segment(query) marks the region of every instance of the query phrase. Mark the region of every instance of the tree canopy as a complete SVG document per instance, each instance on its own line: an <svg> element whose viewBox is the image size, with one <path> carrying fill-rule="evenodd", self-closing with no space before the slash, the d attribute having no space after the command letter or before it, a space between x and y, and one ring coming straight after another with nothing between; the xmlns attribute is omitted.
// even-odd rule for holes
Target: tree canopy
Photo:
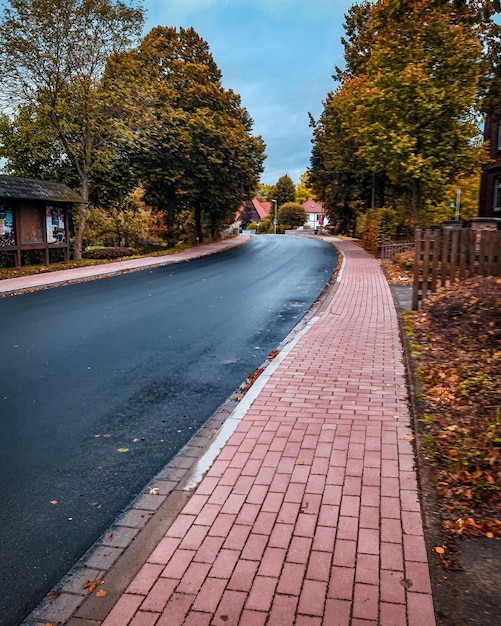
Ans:
<svg viewBox="0 0 501 626"><path fill-rule="evenodd" d="M192 29L156 27L141 40L137 37L143 22L143 12L139 5L118 0L56 0L55 4L43 0L10 0L0 21L0 56L5 70L0 77L2 93L9 95L9 106L0 117L0 155L8 159L8 170L15 174L53 178L78 185L86 202L81 207L76 225L75 258L80 258L87 213L87 201L114 212L128 206L127 197L136 185L144 188L146 202L164 215L169 242L175 242L178 222L187 220L185 211L192 212L198 240L202 241L204 229L214 234L219 227L228 223L241 202L254 192L263 168L265 146L261 138L252 135L253 122L237 94L222 87L220 72L205 41Z"/></svg>
<svg viewBox="0 0 501 626"><path fill-rule="evenodd" d="M281 177L280 177L275 186L274 191L274 198L277 202L278 208L282 205L287 202L295 202L296 195L296 191L295 186L290 176L287 174Z"/></svg>
<svg viewBox="0 0 501 626"><path fill-rule="evenodd" d="M250 195L257 185L265 156L263 139L251 135L253 122L237 94L222 87L220 72L209 50L209 46L193 29L158 27L151 30L136 49L111 58L107 68L106 83L122 95L121 106L116 112L116 120L123 123L124 146L131 158L132 174L145 189L147 201L164 212L169 236L174 237L176 216L180 208L191 208L194 212L198 240L202 239L202 223L212 231L238 208L241 201Z"/></svg>
<svg viewBox="0 0 501 626"><path fill-rule="evenodd" d="M307 214L305 209L300 204L293 202L286 202L280 206L278 213L278 220L280 224L287 225L294 227L298 227L304 225L307 220Z"/></svg>
<svg viewBox="0 0 501 626"><path fill-rule="evenodd" d="M325 100L323 113L318 121L313 120L314 142L309 173L311 183L317 196L324 201L331 216L346 228L358 211L379 205L395 203L409 205L414 223L420 222L425 204L440 203L448 186L458 177L478 169L483 156L479 135L477 109L479 82L484 70L482 40L486 21L485 12L492 12L492 4L451 0L380 0L374 3L364 2L351 8L346 16L345 68L336 72L339 85Z"/></svg>
<svg viewBox="0 0 501 626"><path fill-rule="evenodd" d="M0 87L11 112L10 118L17 116L17 128L23 130L30 121L26 115L31 114L31 123L43 129L49 139L59 144L61 158L70 161L80 181L82 197L87 201L94 163L100 150L105 150L108 134L105 119L105 110L109 95L103 91L100 81L109 56L127 48L133 43L141 29L143 21L143 11L140 5L114 0L10 0L5 5L0 21ZM80 258L87 211L85 202L81 208L76 230L75 257Z"/></svg>

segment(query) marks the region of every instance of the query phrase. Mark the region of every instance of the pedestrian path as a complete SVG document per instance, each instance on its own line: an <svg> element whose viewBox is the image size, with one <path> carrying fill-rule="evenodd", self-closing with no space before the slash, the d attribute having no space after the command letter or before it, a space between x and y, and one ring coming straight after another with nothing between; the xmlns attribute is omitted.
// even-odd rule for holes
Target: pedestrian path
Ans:
<svg viewBox="0 0 501 626"><path fill-rule="evenodd" d="M188 261L227 250L245 243L251 238L247 235L238 235L233 238L198 246L167 255L134 258L91 265L85 265L73 268L11 278L0 280L0 296L17 293L21 291L43 289L49 287L54 287L75 282L81 282L139 270Z"/></svg>
<svg viewBox="0 0 501 626"><path fill-rule="evenodd" d="M151 554L144 555L144 565L102 624L106 626L418 626L433 626L435 621L419 500L404 366L396 312L389 287L377 261L351 242L335 242L344 257L342 272L332 296L273 371L188 502Z"/></svg>

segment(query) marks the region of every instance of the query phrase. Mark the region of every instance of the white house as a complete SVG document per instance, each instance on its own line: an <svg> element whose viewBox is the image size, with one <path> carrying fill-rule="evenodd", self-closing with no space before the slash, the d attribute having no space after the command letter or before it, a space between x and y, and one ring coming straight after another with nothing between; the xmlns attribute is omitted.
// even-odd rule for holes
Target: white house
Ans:
<svg viewBox="0 0 501 626"><path fill-rule="evenodd" d="M302 205L306 211L307 215L307 221L305 225L306 226L311 229L316 229L324 227L328 224L328 218L326 217L324 209L322 203L313 200L310 196Z"/></svg>

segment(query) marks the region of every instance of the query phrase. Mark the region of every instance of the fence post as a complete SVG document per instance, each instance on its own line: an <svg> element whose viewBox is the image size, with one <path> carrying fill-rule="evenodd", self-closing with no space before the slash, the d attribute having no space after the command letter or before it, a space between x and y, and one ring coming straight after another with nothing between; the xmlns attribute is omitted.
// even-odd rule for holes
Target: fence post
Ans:
<svg viewBox="0 0 501 626"><path fill-rule="evenodd" d="M416 227L414 236L415 242L415 251L413 272L414 274L413 283L412 306L413 311L419 309L419 294L420 272L421 243L421 229L417 228Z"/></svg>

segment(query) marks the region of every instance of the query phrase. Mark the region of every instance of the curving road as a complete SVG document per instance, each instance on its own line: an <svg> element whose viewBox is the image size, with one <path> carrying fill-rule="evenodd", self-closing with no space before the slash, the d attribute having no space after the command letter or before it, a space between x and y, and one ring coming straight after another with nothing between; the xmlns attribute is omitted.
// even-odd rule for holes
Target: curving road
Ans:
<svg viewBox="0 0 501 626"><path fill-rule="evenodd" d="M200 260L65 287L0 299L0 584L0 625L17 625L155 475L169 461L236 388L260 364L296 324L322 291L337 264L336 250L322 241L282 236L258 236L245 246Z"/></svg>

